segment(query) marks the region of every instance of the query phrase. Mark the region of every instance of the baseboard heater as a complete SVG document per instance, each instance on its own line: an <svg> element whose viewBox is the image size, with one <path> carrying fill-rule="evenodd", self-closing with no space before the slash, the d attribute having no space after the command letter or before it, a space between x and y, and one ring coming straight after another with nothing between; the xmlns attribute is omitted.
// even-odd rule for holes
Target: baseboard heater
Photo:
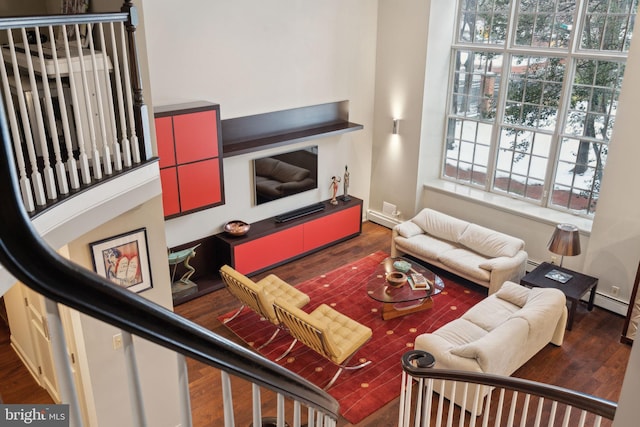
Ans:
<svg viewBox="0 0 640 427"><path fill-rule="evenodd" d="M325 204L319 201L318 203L300 208L275 216L275 221L279 223L290 221L313 213L321 211L325 209Z"/></svg>

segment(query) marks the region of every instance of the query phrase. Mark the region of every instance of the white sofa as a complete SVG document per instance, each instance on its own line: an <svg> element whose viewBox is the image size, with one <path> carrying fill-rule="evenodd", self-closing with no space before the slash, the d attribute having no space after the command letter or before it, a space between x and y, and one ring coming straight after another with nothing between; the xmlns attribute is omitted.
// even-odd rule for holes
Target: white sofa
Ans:
<svg viewBox="0 0 640 427"><path fill-rule="evenodd" d="M506 282L497 292L478 303L459 318L430 333L421 334L415 340L414 349L430 352L436 359L435 368L460 370L509 376L549 343L562 346L567 319L566 297L561 290L548 288L528 288L512 282ZM467 394L466 408L472 413L475 388L471 386ZM480 401L489 391L488 387L482 385L476 410L480 414ZM460 386L454 400L459 406L463 400ZM451 389L446 388L444 395L451 400ZM439 383L435 390L440 390Z"/></svg>
<svg viewBox="0 0 640 427"><path fill-rule="evenodd" d="M498 290L505 281L519 281L524 275L528 255L524 250L525 243L521 239L502 233L459 219L428 208L425 208L413 218L395 226L392 231L391 256L396 257L408 254L488 288L491 295Z"/></svg>

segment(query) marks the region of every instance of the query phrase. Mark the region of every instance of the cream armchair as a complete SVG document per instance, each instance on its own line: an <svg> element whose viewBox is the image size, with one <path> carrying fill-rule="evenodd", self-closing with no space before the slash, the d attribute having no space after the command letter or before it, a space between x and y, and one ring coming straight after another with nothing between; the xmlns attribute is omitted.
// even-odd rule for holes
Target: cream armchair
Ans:
<svg viewBox="0 0 640 427"><path fill-rule="evenodd" d="M295 306L285 299L279 298L275 300L274 307L277 317L295 339L288 351L292 349L298 340L338 366L338 371L324 388L326 390L332 386L344 369L359 369L371 364L369 360L358 365L352 366L347 366L350 360L355 354L372 336L372 330L356 321L342 314L325 304L321 305L310 313L305 312Z"/></svg>
<svg viewBox="0 0 640 427"><path fill-rule="evenodd" d="M246 305L259 315L275 325L277 328L271 337L257 349L260 349L271 343L282 328L279 320L274 310L273 304L276 298L280 298L286 301L293 306L299 308L307 304L310 300L309 296L305 294L273 274L255 282L237 271L228 265L223 265L220 270L220 274L225 285L231 294L235 296L242 304L238 311L228 318L224 320L225 324L231 321L237 317Z"/></svg>

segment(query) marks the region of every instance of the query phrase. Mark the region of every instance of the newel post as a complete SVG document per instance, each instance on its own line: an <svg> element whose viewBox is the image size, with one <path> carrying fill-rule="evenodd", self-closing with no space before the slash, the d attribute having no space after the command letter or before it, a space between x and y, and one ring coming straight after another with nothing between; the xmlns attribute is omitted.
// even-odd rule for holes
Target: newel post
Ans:
<svg viewBox="0 0 640 427"><path fill-rule="evenodd" d="M130 66L131 83L133 91L133 97L135 121L135 125L143 152L142 159L147 160L151 158L153 153L151 146L148 110L144 102L143 96L142 81L138 59L136 36L136 29L139 23L139 19L137 9L133 4L133 0L126 0L120 10L130 15L126 24L127 34L128 54Z"/></svg>

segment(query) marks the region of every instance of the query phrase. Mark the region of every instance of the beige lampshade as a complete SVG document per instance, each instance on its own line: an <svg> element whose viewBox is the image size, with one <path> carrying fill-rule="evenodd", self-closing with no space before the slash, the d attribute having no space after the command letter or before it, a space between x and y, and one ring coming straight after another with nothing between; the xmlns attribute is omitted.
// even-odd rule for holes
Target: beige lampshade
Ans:
<svg viewBox="0 0 640 427"><path fill-rule="evenodd" d="M548 250L562 256L573 256L581 254L580 241L578 227L574 225L565 223L563 224L558 224L555 229L553 234L548 244Z"/></svg>

